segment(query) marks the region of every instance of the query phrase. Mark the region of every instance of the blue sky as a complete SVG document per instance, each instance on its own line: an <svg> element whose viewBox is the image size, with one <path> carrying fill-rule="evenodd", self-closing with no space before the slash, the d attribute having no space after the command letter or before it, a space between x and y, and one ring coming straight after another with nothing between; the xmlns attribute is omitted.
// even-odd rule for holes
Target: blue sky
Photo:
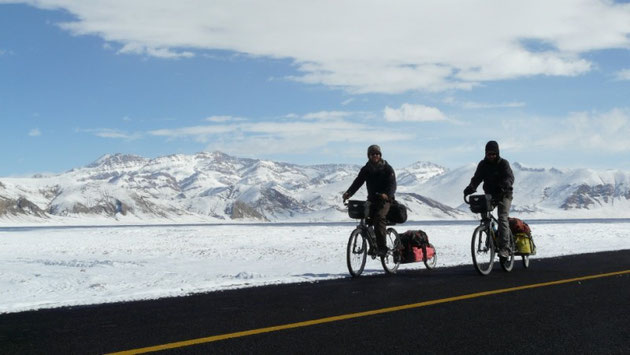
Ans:
<svg viewBox="0 0 630 355"><path fill-rule="evenodd" d="M422 2L336 1L331 3L306 1L74 1L70 0L0 1L0 119L2 127L0 176L17 176L40 172L60 172L85 165L108 153L135 154L151 158L163 155L219 150L232 155L305 164L332 163L364 163L366 146L376 143L383 147L384 157L397 169L418 161L429 161L451 168L481 160L486 140L497 139L507 160L535 167L583 167L630 170L630 7L627 3L604 1L514 1Z"/></svg>

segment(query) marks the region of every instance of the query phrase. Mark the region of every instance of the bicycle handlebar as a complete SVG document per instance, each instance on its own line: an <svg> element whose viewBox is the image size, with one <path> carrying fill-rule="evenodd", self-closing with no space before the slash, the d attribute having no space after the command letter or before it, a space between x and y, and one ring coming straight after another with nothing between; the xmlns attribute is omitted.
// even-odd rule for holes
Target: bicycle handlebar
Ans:
<svg viewBox="0 0 630 355"><path fill-rule="evenodd" d="M494 210L494 208L498 206L498 201L496 199L492 198L491 201L492 210ZM472 196L470 195L464 195L464 199L463 197L465 203L470 205L470 201L469 196Z"/></svg>

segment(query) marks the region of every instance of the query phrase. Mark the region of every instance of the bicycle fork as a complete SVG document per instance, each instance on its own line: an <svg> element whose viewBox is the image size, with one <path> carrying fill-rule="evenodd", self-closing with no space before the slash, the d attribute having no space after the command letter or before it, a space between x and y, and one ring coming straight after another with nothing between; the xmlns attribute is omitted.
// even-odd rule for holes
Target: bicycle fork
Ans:
<svg viewBox="0 0 630 355"><path fill-rule="evenodd" d="M496 234L490 225L488 225L485 229L485 234L488 236L485 238L478 238L478 243L477 250L481 252L486 252L492 249L493 249L496 244Z"/></svg>

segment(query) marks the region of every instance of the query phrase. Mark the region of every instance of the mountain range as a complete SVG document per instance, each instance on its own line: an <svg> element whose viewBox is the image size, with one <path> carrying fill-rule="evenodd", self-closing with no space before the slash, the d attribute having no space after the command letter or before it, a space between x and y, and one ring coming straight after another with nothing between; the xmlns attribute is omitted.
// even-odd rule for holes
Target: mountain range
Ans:
<svg viewBox="0 0 630 355"><path fill-rule="evenodd" d="M234 157L220 152L205 152L192 155L171 155L150 159L134 155L115 154L103 156L91 164L56 175L36 175L26 178L0 177L0 224L18 223L186 223L205 222L216 223L264 221L281 222L350 221L340 198L356 176L362 165L330 164L306 166L272 161ZM511 164L515 175L514 197L511 215L527 218L630 218L630 172L615 170L532 168L515 162ZM407 206L410 220L456 219L475 219L464 203L462 189L468 185L476 166L475 162L455 169L449 169L430 162L418 162L401 169L396 169L398 188L396 199ZM367 191L362 187L353 199L364 199Z"/></svg>

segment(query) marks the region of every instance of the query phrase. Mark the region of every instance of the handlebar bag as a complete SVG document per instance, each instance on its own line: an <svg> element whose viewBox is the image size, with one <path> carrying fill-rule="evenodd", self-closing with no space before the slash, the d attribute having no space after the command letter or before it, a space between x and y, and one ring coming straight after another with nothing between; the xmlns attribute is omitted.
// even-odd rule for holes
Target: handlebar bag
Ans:
<svg viewBox="0 0 630 355"><path fill-rule="evenodd" d="M487 194L485 195L471 195L469 200L470 208L473 213L484 213L493 210L492 203L492 199L491 195Z"/></svg>
<svg viewBox="0 0 630 355"><path fill-rule="evenodd" d="M360 219L365 218L369 215L370 201L354 200L348 200L348 213L349 217L355 219Z"/></svg>

